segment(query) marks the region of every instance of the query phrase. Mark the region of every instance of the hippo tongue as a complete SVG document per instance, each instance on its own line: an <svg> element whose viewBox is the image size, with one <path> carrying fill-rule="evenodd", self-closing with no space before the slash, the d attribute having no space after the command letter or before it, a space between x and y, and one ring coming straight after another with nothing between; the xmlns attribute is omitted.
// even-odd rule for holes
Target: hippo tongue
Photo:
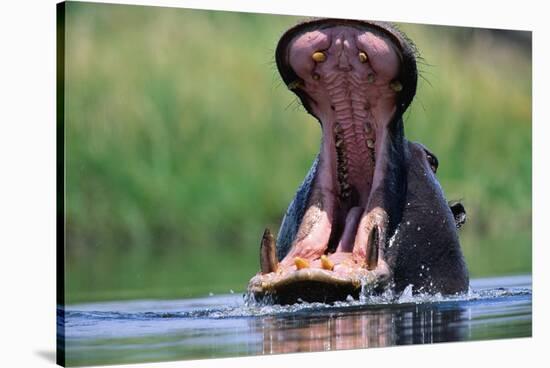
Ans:
<svg viewBox="0 0 550 368"><path fill-rule="evenodd" d="M357 293L363 279L377 280L381 284L389 279L389 272L379 245L385 241L385 225L388 220L378 193L382 192L389 161L389 145L388 127L396 112L396 92L400 92L401 84L395 79L399 71L400 55L390 41L378 32L342 25L328 27L298 34L287 45L286 62L298 79L288 85L299 95L309 111L320 120L323 132L318 165L305 212L290 250L280 263L272 262L275 246L262 246L262 273L251 280L250 288L259 294L269 292L293 299L288 295L299 295L304 300L326 300L331 295L337 299L351 290Z"/></svg>

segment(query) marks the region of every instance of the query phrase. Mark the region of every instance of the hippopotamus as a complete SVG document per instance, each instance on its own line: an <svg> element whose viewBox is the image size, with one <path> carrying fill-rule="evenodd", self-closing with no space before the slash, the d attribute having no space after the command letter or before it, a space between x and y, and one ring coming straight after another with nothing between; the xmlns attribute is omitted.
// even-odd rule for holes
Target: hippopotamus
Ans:
<svg viewBox="0 0 550 368"><path fill-rule="evenodd" d="M335 19L313 19L299 24L286 31L279 40L275 54L277 68L286 86L298 97L306 111L319 121L322 131L320 150L285 214L276 241L269 229L265 230L260 247L260 272L249 281L248 291L257 298L285 304L298 301L330 302L358 296L367 289L375 293L391 289L398 293L411 284L414 292L453 294L467 291L469 284L468 272L460 246L457 229L465 221L465 211L461 203L448 203L436 176L439 162L435 154L422 144L407 140L404 135L403 114L412 102L417 86L417 52L413 43L392 24L383 22Z"/></svg>

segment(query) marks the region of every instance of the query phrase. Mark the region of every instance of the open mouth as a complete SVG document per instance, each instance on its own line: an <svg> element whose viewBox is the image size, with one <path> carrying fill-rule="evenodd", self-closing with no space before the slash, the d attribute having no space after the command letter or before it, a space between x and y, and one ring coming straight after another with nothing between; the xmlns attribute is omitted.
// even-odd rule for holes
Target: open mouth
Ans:
<svg viewBox="0 0 550 368"><path fill-rule="evenodd" d="M402 73L403 55L399 44L381 28L362 22L329 21L305 28L280 41L278 49L278 65L289 88L299 96L306 109L319 120L322 128L322 140L315 173L305 209L293 240L284 256L277 259L274 239L268 231L264 235L261 248L261 272L250 281L249 290L259 297L270 295L281 303L291 303L297 300L327 302L344 299L348 295L357 296L366 283L374 288L384 288L393 276L383 255L391 220L388 213L392 194L391 185L393 166L393 138L392 123L401 112L399 96L403 89Z"/></svg>

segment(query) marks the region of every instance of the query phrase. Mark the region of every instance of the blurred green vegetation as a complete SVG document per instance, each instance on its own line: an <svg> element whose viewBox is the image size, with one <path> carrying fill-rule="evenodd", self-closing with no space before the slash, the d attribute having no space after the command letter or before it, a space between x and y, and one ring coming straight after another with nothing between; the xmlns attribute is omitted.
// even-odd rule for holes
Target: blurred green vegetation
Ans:
<svg viewBox="0 0 550 368"><path fill-rule="evenodd" d="M299 107L293 95L281 84L274 62L274 49L281 33L301 19L296 17L134 6L68 3L66 17L66 278L67 302L131 298L173 298L244 290L250 277L257 272L259 240L265 225L277 230L283 214L318 150L320 131L317 123ZM422 72L417 97L405 118L407 138L421 141L438 155L440 162L438 176L449 199L463 199L470 218L460 235L472 277L531 272L531 62L530 43L525 47L487 31L407 24L400 27L415 41L424 59L420 65Z"/></svg>

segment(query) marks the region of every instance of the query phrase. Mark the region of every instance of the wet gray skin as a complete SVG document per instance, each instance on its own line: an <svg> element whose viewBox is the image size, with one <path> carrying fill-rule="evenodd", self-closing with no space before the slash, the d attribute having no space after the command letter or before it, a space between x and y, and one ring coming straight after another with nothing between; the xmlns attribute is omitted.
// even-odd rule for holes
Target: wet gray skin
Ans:
<svg viewBox="0 0 550 368"><path fill-rule="evenodd" d="M460 203L448 204L435 175L438 165L437 157L421 144L410 142L405 138L402 116L414 97L417 81L416 52L411 42L391 25L384 23L349 20L317 19L294 26L282 36L276 49L276 62L283 80L290 90L298 96L306 110L320 122L322 133L320 152L286 212L276 241L268 229L263 235L260 252L260 272L250 280L249 289L257 298L285 304L300 300L328 302L345 299L349 295L357 297L363 287L379 292L390 287L399 292L412 283L414 291L449 294L467 291L468 273L459 244L457 229L464 221L466 212Z"/></svg>

